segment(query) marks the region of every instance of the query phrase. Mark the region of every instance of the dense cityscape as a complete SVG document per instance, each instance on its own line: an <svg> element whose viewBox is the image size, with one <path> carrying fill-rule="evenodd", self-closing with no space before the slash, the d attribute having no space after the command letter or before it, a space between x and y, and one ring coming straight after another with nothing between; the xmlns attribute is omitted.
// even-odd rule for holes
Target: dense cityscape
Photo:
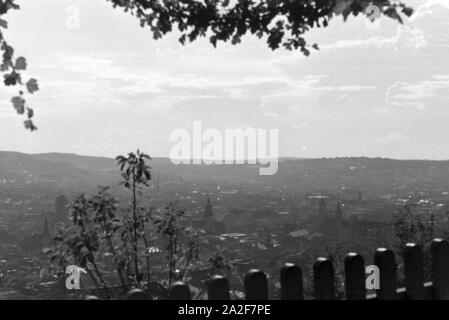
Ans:
<svg viewBox="0 0 449 320"><path fill-rule="evenodd" d="M430 213L440 226L447 222L447 203L449 199L449 185L444 184L444 175L448 174L449 162L397 161L385 159L342 158L338 159L285 159L281 162L279 177L266 179L257 175L254 167L246 165L228 167L216 166L194 166L179 168L165 159L156 159L151 162L153 179L143 193L143 200L157 212L173 200L185 213L181 219L182 225L200 231L203 240L199 248L199 259L189 270L190 285L199 289L208 275L211 257L218 252L232 265L231 283L237 288L241 287L241 276L251 268L261 268L274 277L270 284L275 296L278 284L274 275L284 262L293 262L307 269L317 256L331 256L353 251L363 254L370 261L374 247L394 247L397 242L393 217L406 206L413 205L422 215ZM97 185L110 185L121 205L125 205L127 194L118 186L114 159L57 154L31 155L2 152L0 156L0 290L2 299L70 298L68 293L57 289L59 279L48 271L48 259L43 250L52 245L53 237L61 226L71 224L69 206L74 197L81 192L95 192ZM156 282L163 279L164 247L156 242L151 248L151 273ZM366 179L370 179L370 171L379 171L377 180L363 183L364 189L356 188ZM323 164L336 173L325 178L318 168ZM112 271L105 260L102 266L114 285ZM83 281L84 294L95 288L88 281ZM43 168L47 165L48 169L36 171L36 164ZM72 181L66 177L66 173L73 177Z"/></svg>

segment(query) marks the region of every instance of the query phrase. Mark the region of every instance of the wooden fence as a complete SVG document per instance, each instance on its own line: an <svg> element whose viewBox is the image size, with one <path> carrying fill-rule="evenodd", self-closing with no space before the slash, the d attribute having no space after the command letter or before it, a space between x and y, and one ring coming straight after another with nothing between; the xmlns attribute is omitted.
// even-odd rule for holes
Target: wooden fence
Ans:
<svg viewBox="0 0 449 320"><path fill-rule="evenodd" d="M344 260L345 276L345 295L347 300L445 300L449 299L449 242L441 239L435 239L431 245L431 282L424 283L423 256L421 248L417 245L411 243L406 245L404 252L405 288L397 288L397 265L393 251L382 248L376 250L374 261L380 272L380 288L373 294L367 294L366 285L365 263L363 257L355 253L349 253ZM314 297L318 300L334 300L336 296L334 267L331 261L325 258L318 258L313 267ZM301 268L293 264L287 263L280 270L281 300L304 300L303 281L303 274ZM252 269L246 275L244 281L245 300L269 300L268 284L266 274L260 270ZM208 281L207 288L208 300L230 300L230 288L228 280L221 276L214 276ZM188 285L177 281L170 290L169 299L174 300L192 300L192 295ZM133 289L128 294L128 300L137 300L148 299L148 294L138 289Z"/></svg>

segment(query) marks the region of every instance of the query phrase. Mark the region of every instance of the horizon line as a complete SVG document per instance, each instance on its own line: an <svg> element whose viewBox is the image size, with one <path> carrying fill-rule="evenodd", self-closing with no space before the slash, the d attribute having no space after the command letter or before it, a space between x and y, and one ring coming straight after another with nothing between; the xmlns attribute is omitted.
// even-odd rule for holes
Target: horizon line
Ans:
<svg viewBox="0 0 449 320"><path fill-rule="evenodd" d="M388 157L384 157L380 156L374 157L358 155L359 156L333 156L311 157L287 156L280 156L276 158L269 159L288 160L320 160L343 159L351 158L360 159L364 158L367 159L379 159L383 160L404 161L423 161L444 162L449 161L449 158L445 159L412 158L407 158L401 159ZM80 157L103 158L114 160L116 156L112 156L85 154L80 154L72 152L43 152L33 153L11 150L0 150L0 153L16 153L26 155L49 155L53 154L66 155L71 155ZM161 156L159 155L155 156L149 155L153 159L166 159L170 161L172 159L168 156ZM220 161L241 161L241 159L220 159ZM190 161L199 160L195 158L191 158L189 159L175 159L178 160L186 160ZM214 159L199 159L205 161L210 161ZM242 159L245 161L255 160L253 159ZM122 154L127 154L127 152Z"/></svg>

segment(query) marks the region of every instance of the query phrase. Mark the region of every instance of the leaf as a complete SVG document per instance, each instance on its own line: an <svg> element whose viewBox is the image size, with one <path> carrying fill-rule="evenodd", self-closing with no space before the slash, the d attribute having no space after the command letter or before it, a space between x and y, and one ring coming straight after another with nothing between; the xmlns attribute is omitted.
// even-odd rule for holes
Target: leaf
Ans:
<svg viewBox="0 0 449 320"><path fill-rule="evenodd" d="M232 44L235 45L241 42L241 39L239 34L237 33L233 36L232 40Z"/></svg>
<svg viewBox="0 0 449 320"><path fill-rule="evenodd" d="M333 11L336 15L340 15L342 14L349 9L353 1L354 0L337 0L333 9Z"/></svg>
<svg viewBox="0 0 449 320"><path fill-rule="evenodd" d="M36 79L32 78L26 84L27 89L30 94L32 94L37 91L39 90L38 84Z"/></svg>
<svg viewBox="0 0 449 320"><path fill-rule="evenodd" d="M20 83L20 74L16 73L17 72L13 72L10 74L5 74L4 77L4 82L6 86L15 86L19 81Z"/></svg>
<svg viewBox="0 0 449 320"><path fill-rule="evenodd" d="M0 27L5 28L5 29L8 28L8 24L6 20L0 19Z"/></svg>
<svg viewBox="0 0 449 320"><path fill-rule="evenodd" d="M7 41L3 41L3 43L0 49L4 51L3 56L3 61L6 61L11 59L14 53L14 49L5 42Z"/></svg>
<svg viewBox="0 0 449 320"><path fill-rule="evenodd" d="M402 10L402 11L405 15L409 17L413 14L413 10L412 8L404 7Z"/></svg>
<svg viewBox="0 0 449 320"><path fill-rule="evenodd" d="M34 110L31 108L26 108L27 112L27 116L30 120L34 115Z"/></svg>
<svg viewBox="0 0 449 320"><path fill-rule="evenodd" d="M25 101L22 97L18 96L11 98L11 101L18 114L23 114L25 110Z"/></svg>
<svg viewBox="0 0 449 320"><path fill-rule="evenodd" d="M210 39L211 44L214 46L215 49L217 45L217 40L218 40L217 36L213 35L215 36L211 36Z"/></svg>
<svg viewBox="0 0 449 320"><path fill-rule="evenodd" d="M33 120L25 120L24 123L25 128L31 131L33 131L37 130L37 128L32 121Z"/></svg>
<svg viewBox="0 0 449 320"><path fill-rule="evenodd" d="M0 65L0 71L3 72L7 71L9 69L10 65L11 65L9 60L5 61Z"/></svg>
<svg viewBox="0 0 449 320"><path fill-rule="evenodd" d="M16 59L16 61L15 66L17 70L25 70L27 67L27 63L25 58L24 57L20 57Z"/></svg>
<svg viewBox="0 0 449 320"><path fill-rule="evenodd" d="M160 39L161 37L162 39L162 34L158 28L154 28L153 33L153 38L156 40Z"/></svg>
<svg viewBox="0 0 449 320"><path fill-rule="evenodd" d="M186 40L186 35L184 34L177 40L183 45L184 45Z"/></svg>

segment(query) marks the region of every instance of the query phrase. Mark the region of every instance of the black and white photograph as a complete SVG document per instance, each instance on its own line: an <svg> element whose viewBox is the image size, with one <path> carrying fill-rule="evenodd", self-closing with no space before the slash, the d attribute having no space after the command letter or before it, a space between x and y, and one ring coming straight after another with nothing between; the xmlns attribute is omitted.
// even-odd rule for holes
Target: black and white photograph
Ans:
<svg viewBox="0 0 449 320"><path fill-rule="evenodd" d="M0 0L0 300L152 300L147 305L161 308L182 319L277 317L281 300L387 300L449 300L449 0ZM285 308L307 302L284 303Z"/></svg>

